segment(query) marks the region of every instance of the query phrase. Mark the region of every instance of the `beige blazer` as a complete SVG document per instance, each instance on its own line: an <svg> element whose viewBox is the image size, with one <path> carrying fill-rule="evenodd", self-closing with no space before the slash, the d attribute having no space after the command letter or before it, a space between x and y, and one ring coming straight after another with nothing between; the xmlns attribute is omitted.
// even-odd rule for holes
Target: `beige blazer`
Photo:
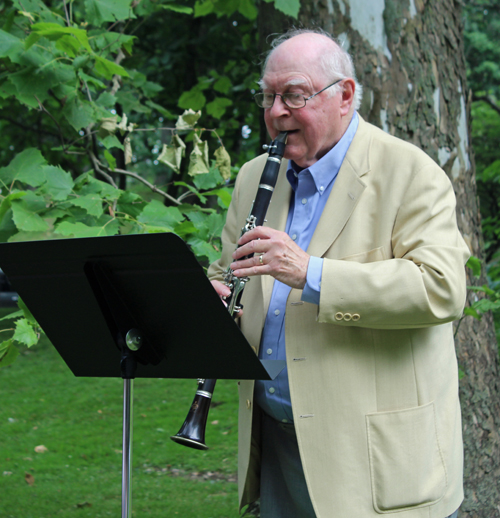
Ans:
<svg viewBox="0 0 500 518"><path fill-rule="evenodd" d="M463 456L457 366L451 322L462 315L466 290L464 265L470 253L457 229L453 188L445 173L422 151L361 120L307 252L324 259L319 306L301 301L301 290L292 289L288 299L285 322L287 362L293 412L300 453L311 498L318 518L366 518L389 514L411 518L444 518L456 510L462 501ZM257 498L259 491L259 412L254 410L252 381L241 381L239 420L239 487L241 507ZM229 263L258 185L266 157L262 155L245 165L239 173L223 234L222 259L210 267L209 277L218 278ZM245 307L240 326L250 343L257 349L272 290L273 277L253 277L246 285L243 301ZM282 231L285 227L291 191L285 175L287 164L284 160L265 224Z"/></svg>

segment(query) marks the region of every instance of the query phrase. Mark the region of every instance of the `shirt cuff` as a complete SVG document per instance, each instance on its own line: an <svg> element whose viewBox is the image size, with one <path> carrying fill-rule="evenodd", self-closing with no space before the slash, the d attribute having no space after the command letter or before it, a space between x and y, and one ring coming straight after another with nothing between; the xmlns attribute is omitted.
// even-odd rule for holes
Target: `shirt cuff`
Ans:
<svg viewBox="0 0 500 518"><path fill-rule="evenodd" d="M323 259L318 257L311 256L309 261L306 280L306 284L303 289L301 299L303 301L319 305L320 299L321 281L322 273Z"/></svg>

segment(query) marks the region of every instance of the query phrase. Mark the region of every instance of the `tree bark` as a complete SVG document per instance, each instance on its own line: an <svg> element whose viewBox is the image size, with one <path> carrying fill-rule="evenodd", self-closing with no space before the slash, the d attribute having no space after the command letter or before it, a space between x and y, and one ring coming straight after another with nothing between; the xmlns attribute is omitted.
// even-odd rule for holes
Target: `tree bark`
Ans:
<svg viewBox="0 0 500 518"><path fill-rule="evenodd" d="M470 94L467 88L461 17L461 0L302 0L299 25L306 27L318 26L335 35L353 57L359 82L365 87L360 113L365 119L392 134L417 145L439 163L452 180L457 198L457 215L459 226L474 256L483 258L483 247L476 191L474 162L470 139ZM498 351L492 318L488 314L480 322L468 316L461 321L456 337L457 354L462 375L460 382L465 450L465 499L459 516L489 518L500 514L500 435L500 392ZM266 33L281 32L288 20L281 18L272 30L267 23ZM486 278L474 279L468 270L468 285L486 284ZM469 303L473 302L475 295L470 292Z"/></svg>

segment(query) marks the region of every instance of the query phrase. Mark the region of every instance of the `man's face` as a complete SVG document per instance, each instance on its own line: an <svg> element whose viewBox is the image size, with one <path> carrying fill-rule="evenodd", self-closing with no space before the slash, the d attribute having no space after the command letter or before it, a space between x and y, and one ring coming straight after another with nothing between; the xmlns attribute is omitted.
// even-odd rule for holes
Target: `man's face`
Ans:
<svg viewBox="0 0 500 518"><path fill-rule="evenodd" d="M265 110L265 120L267 129L273 140L280 131L289 131L285 153L285 157L292 160L302 168L309 167L325 155L340 140L348 125L345 119L351 103L346 107L342 91L331 97L326 90L307 102L305 107L298 109L289 109L278 95L272 107ZM283 94L289 92L300 93L306 98L328 86L333 80L327 79L317 64L317 54L325 49L322 44L318 45L317 38L310 35L300 35L287 41L277 48L269 60L263 78L265 92Z"/></svg>

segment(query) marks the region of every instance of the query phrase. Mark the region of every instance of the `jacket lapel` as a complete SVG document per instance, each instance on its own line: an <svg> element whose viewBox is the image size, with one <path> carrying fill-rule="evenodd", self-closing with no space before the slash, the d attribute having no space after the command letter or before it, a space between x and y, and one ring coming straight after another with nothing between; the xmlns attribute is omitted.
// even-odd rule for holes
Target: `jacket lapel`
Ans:
<svg viewBox="0 0 500 518"><path fill-rule="evenodd" d="M346 155L313 236L307 250L307 254L318 257L322 257L332 245L344 228L366 186L360 178L370 170L369 160L370 138L367 125L360 116L358 129Z"/></svg>

